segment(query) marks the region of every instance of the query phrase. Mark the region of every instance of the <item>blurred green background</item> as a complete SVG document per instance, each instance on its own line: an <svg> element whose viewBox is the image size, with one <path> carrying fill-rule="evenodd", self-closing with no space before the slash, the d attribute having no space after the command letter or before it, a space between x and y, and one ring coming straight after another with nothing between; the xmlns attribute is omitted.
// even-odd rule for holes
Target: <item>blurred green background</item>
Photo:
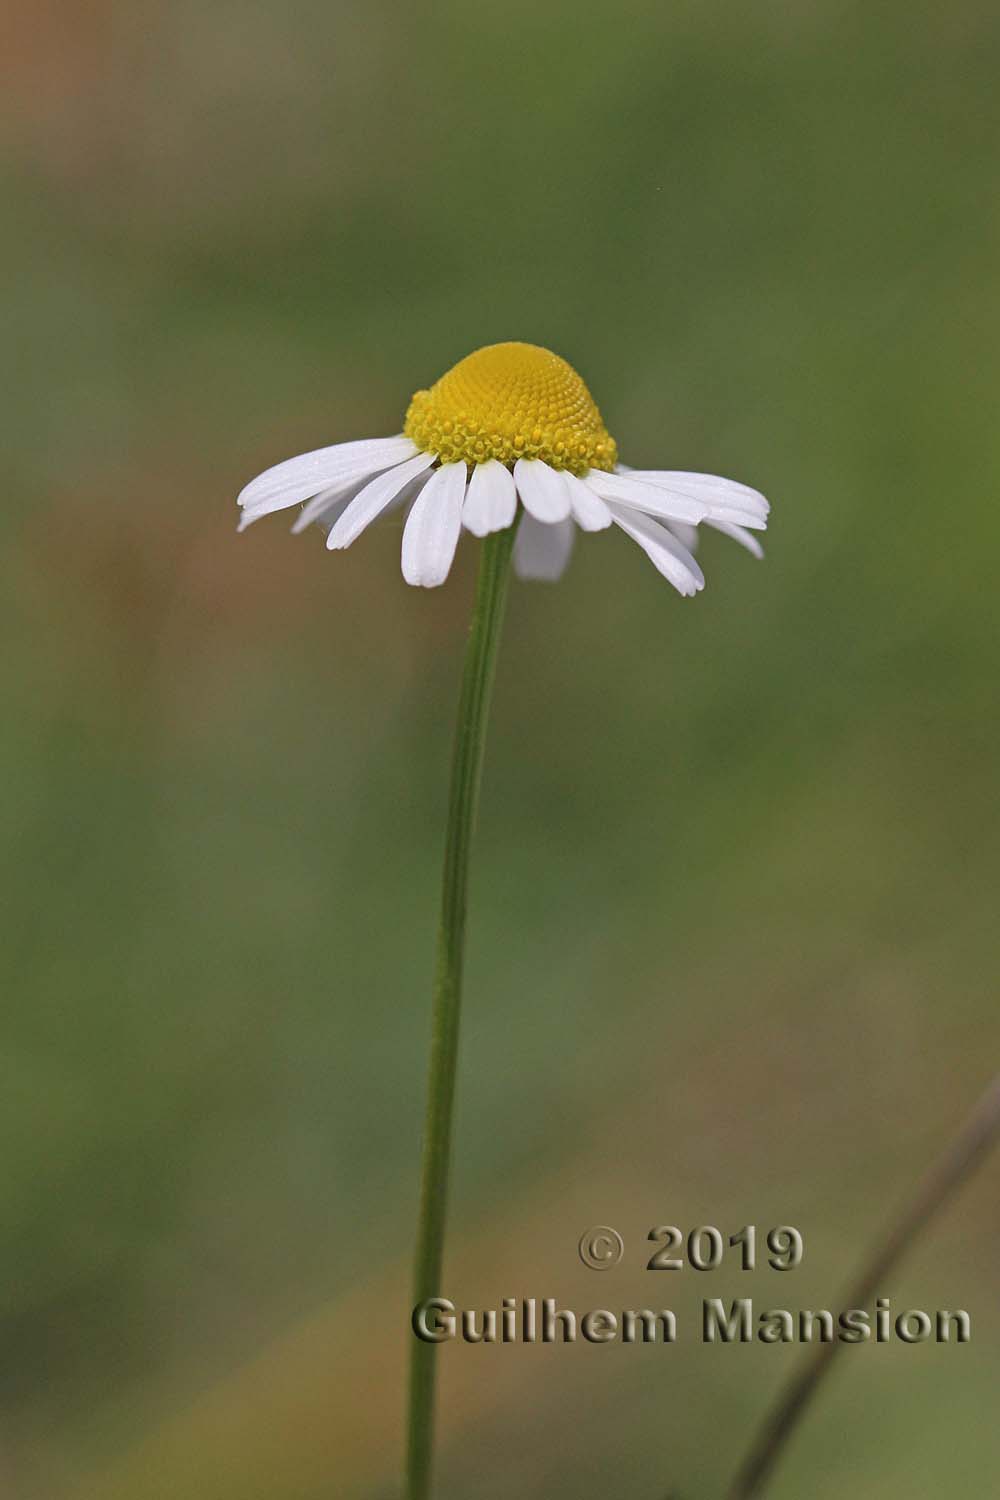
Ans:
<svg viewBox="0 0 1000 1500"><path fill-rule="evenodd" d="M704 595L684 603L622 536L585 538L560 586L514 586L502 651L475 866L447 1295L470 1308L547 1294L574 1308L672 1305L689 1333L673 1348L444 1349L440 1500L716 1497L798 1350L701 1347L693 1313L702 1296L754 1295L760 1305L833 1306L845 1274L996 1068L997 660L1000 26L994 5L862 3L391 5L16 0L7 57L5 308L4 791L0 1482L13 1500L395 1497L439 858L453 711L477 546L467 539L447 588L424 594L402 584L392 521L340 556L275 519L236 537L235 492L261 468L301 449L398 430L409 395L479 344L510 338L547 344L578 365L629 463L731 473L774 500L764 564L709 534ZM985 1410L997 1373L997 1162L992 1162L883 1290L899 1306L969 1308L972 1345L849 1349L773 1485L777 1499L993 1493L1000 1432ZM798 1224L807 1256L794 1274L649 1276L647 1228ZM602 1278L579 1265L575 1242L589 1223L615 1224L627 1242L625 1265Z"/></svg>

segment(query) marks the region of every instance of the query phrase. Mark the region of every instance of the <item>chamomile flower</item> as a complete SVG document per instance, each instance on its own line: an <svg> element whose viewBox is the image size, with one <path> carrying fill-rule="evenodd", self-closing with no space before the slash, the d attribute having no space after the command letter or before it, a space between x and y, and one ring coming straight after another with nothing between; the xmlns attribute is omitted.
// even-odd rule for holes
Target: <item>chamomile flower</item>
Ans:
<svg viewBox="0 0 1000 1500"><path fill-rule="evenodd" d="M400 435L341 443L289 459L258 476L240 493L241 529L267 514L302 504L292 530L299 532L315 522L326 530L328 549L349 547L374 520L397 506L408 510L402 537L402 573L409 584L433 588L447 579L462 529L480 538L510 526L522 512L514 552L514 568L524 578L556 579L566 567L577 530L596 532L615 525L628 535L682 595L694 595L705 582L693 552L699 526L704 523L736 539L756 556L763 555L753 531L765 529L769 505L756 489L713 475L667 470L631 469L618 462L617 449L584 382L566 361L539 346L511 341L482 348L460 361L432 386L413 395Z"/></svg>

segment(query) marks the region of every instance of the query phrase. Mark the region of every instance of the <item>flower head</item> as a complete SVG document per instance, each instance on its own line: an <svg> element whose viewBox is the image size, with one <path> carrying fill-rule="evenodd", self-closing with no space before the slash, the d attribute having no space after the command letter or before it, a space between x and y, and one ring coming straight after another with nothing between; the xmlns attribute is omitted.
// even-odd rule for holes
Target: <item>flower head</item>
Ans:
<svg viewBox="0 0 1000 1500"><path fill-rule="evenodd" d="M469 468L492 459L512 468L519 459L539 460L556 469L582 476L590 469L614 470L618 451L583 380L567 362L548 350L524 343L505 343L484 347L460 361L428 390L416 391L406 416L403 432L422 450L435 452L441 462L464 460Z"/></svg>
<svg viewBox="0 0 1000 1500"><path fill-rule="evenodd" d="M522 577L555 579L568 561L576 530L597 531L615 524L631 537L683 596L702 589L705 580L693 555L698 525L705 523L734 537L758 557L762 551L752 531L765 529L769 506L758 491L717 476L686 472L629 469L618 462L617 449L584 382L566 361L546 350L526 343L502 343L477 350L412 398L401 435L339 444L286 460L257 477L240 493L241 529L268 513L304 504L292 530L299 531L315 521L326 530L329 549L347 548L376 517L396 506L409 507L402 541L402 571L407 583L429 587L446 581L462 528L479 537L511 526L523 508L515 549L515 568Z"/></svg>

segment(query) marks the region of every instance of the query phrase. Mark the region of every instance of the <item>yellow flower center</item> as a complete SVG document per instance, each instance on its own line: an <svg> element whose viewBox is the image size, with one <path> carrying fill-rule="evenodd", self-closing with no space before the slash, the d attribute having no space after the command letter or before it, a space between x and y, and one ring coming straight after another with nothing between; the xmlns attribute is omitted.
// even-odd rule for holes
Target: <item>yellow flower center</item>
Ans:
<svg viewBox="0 0 1000 1500"><path fill-rule="evenodd" d="M542 459L552 467L582 474L589 468L613 470L617 460L617 446L605 428L598 409L582 379L565 360L545 349L527 343L509 342L483 347L460 361L429 389L415 392L407 412L403 431L422 451L435 453L443 462L463 460L470 466L493 458L511 467L518 458Z"/></svg>

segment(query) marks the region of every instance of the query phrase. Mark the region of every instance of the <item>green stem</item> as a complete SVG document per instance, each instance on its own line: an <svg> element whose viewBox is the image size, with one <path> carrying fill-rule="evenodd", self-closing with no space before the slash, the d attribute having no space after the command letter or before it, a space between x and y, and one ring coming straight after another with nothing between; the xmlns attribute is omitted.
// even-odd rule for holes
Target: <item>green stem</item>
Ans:
<svg viewBox="0 0 1000 1500"><path fill-rule="evenodd" d="M483 544L471 626L465 657L452 764L433 1008L433 1022L414 1281L414 1301L419 1304L440 1294L459 1030L469 859L478 803L487 722L516 525L488 537ZM436 1345L414 1337L411 1347L407 1463L408 1500L429 1500L433 1452Z"/></svg>

